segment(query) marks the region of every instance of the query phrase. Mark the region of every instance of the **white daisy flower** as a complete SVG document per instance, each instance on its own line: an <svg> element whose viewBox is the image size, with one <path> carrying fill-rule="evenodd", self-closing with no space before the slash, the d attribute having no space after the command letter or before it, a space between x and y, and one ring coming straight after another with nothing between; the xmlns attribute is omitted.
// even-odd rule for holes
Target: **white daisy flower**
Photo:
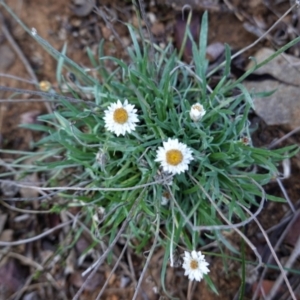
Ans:
<svg viewBox="0 0 300 300"><path fill-rule="evenodd" d="M190 118L195 122L199 121L205 114L206 112L202 105L198 103L197 103L193 105L192 106L190 112Z"/></svg>
<svg viewBox="0 0 300 300"><path fill-rule="evenodd" d="M201 252L201 251L196 252L194 249L191 253L185 251L185 255L183 258L184 261L182 266L185 270L185 276L188 276L189 280L193 280L200 281L203 279L203 275L207 274L209 271L208 267L209 263L206 262L205 257Z"/></svg>
<svg viewBox="0 0 300 300"><path fill-rule="evenodd" d="M171 139L169 138L167 142L163 142L163 147L159 147L155 161L160 162L164 172L172 173L173 175L178 174L187 170L188 168L188 164L193 160L192 153L191 149L184 144L180 142L176 139Z"/></svg>
<svg viewBox="0 0 300 300"><path fill-rule="evenodd" d="M129 133L135 130L136 124L139 121L136 114L137 110L134 109L134 105L128 104L128 100L126 99L123 105L119 99L116 103L112 103L104 113L105 113L104 119L105 123L105 128L109 131L113 132L118 136L123 135L127 132Z"/></svg>

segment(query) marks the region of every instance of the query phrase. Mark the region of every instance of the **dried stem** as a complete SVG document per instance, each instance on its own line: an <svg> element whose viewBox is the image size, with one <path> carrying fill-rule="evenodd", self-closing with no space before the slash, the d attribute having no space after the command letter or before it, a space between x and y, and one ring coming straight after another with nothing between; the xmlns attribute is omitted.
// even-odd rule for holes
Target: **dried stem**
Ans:
<svg viewBox="0 0 300 300"><path fill-rule="evenodd" d="M261 190L262 196L261 201L257 211L252 216L245 220L239 223L234 224L228 223L227 224L229 225L216 225L198 226L194 226L189 219L182 210L181 208L174 197L170 189L169 187L168 189L169 193L170 193L177 208L187 224L188 224L193 231L208 230L208 231L215 230L222 230L238 228L244 226L249 223L255 218L259 215L263 208L265 197L265 193L261 186L256 183L252 178L248 178ZM196 180L191 174L190 177L202 190L203 188ZM208 195L206 191L205 190L205 194L210 201L211 201L213 205L216 205L209 195ZM232 176L235 177L242 177L240 176ZM219 212L219 208L216 206L218 210ZM244 177L246 176L241 176Z"/></svg>
<svg viewBox="0 0 300 300"><path fill-rule="evenodd" d="M277 250L279 246L282 242L291 228L294 224L294 221L298 218L300 213L300 209L298 209L289 223L286 227L283 233L281 234L274 247L274 251L278 251ZM252 300L256 300L260 288L261 288L263 280L267 271L267 267L265 265L262 273L261 274L260 279L258 283L257 287L252 297ZM270 263L272 259L272 256L269 256L267 260L266 265ZM270 229L265 232L267 233ZM271 228L272 229L275 227ZM281 225L282 227L282 224Z"/></svg>
<svg viewBox="0 0 300 300"><path fill-rule="evenodd" d="M90 191L127 191L139 189L158 184L163 184L167 180L171 179L172 177L173 176L169 176L169 177L157 180L149 183L138 185L133 187L121 188L100 188L102 187L97 188L83 187L74 186L68 187L69 186L61 187L41 187L33 186L31 182L23 182L21 183L9 180L4 180L0 179L0 182L13 184L19 187L23 187L33 189L37 191Z"/></svg>
<svg viewBox="0 0 300 300"><path fill-rule="evenodd" d="M145 10L145 5L144 0L138 0L143 20L144 20L149 36L150 42L150 60L152 61L154 60L154 56L155 54L153 45L154 43L154 39L151 30L149 22L147 18L147 16Z"/></svg>
<svg viewBox="0 0 300 300"><path fill-rule="evenodd" d="M233 55L231 56L231 60L232 60L242 54L256 45L268 35L284 18L295 8L297 4L296 3L286 11L267 31L261 36L251 44L244 48L239 51ZM216 72L216 71L225 66L226 62L225 60L223 63L222 63L208 74L207 73L207 77L209 77ZM228 3L228 0L225 1Z"/></svg>
<svg viewBox="0 0 300 300"><path fill-rule="evenodd" d="M133 296L132 300L134 300L137 298L138 294L141 284L146 272L151 259L153 255L155 249L157 245L158 235L159 237L160 219L160 215L161 214L157 213L156 224L156 228L154 240L148 256L146 262L144 266L137 285L135 289L135 292Z"/></svg>
<svg viewBox="0 0 300 300"><path fill-rule="evenodd" d="M280 285L283 279L284 280L292 297L293 300L297 300L295 296L291 286L286 275L286 271L284 270L282 265L279 260L273 247L265 231L259 221L255 218L254 220L257 225L261 231L266 241L275 260L281 272L281 280ZM250 215L252 215L251 211L241 204L238 204ZM298 246L298 252L296 252L297 256L299 255L300 247L300 238L299 236L297 244ZM268 298L266 299L270 300L273 298Z"/></svg>
<svg viewBox="0 0 300 300"><path fill-rule="evenodd" d="M106 280L106 281L100 291L96 299L94 300L100 300L110 280L110 279L114 273L120 262L123 257L124 254L126 249L127 249L128 245L130 239L128 238L123 248L121 253L118 258L114 266Z"/></svg>
<svg viewBox="0 0 300 300"><path fill-rule="evenodd" d="M223 220L228 224L229 228L230 228L238 233L244 240L255 254L258 260L258 264L256 268L259 268L262 264L262 260L261 256L258 252L256 248L246 236L237 228L236 229L236 224L231 224L230 222L225 216L219 208L211 198L203 187L194 177L190 175L190 177L194 182L202 191L209 200ZM251 213L250 216L251 216L251 220L255 220L254 214ZM248 221L250 219L249 217Z"/></svg>
<svg viewBox="0 0 300 300"><path fill-rule="evenodd" d="M144 194L145 189L143 189L139 196L135 201L135 202L129 212L127 217L122 224L122 225L116 236L109 246L104 252L100 258L91 266L85 271L81 275L84 276L90 272L91 272L81 287L78 291L73 298L73 300L78 300L83 291L88 283L92 280L100 265L101 265L113 248L118 241L121 235L125 230L132 217L132 216L138 205L141 199Z"/></svg>
<svg viewBox="0 0 300 300"><path fill-rule="evenodd" d="M39 82L37 77L34 72L29 62L21 49L15 41L9 31L5 24L3 16L0 11L0 20L2 31L5 37L8 41L22 62L33 81L33 82L37 87L39 83ZM52 109L49 103L45 101L45 104L46 108L49 113L52 113Z"/></svg>
<svg viewBox="0 0 300 300"><path fill-rule="evenodd" d="M4 247L9 246L16 246L24 244L33 242L42 238L69 224L72 223L72 220L64 223L62 223L50 229L39 235L35 236L31 238L21 240L13 242L10 242L0 241L0 246Z"/></svg>

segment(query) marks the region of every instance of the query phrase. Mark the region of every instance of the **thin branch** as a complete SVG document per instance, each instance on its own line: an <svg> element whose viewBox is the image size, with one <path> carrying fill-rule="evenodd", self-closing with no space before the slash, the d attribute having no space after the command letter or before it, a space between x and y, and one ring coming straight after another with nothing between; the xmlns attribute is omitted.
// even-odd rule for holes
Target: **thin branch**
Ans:
<svg viewBox="0 0 300 300"><path fill-rule="evenodd" d="M265 239L274 258L281 272L281 276L284 280L287 286L291 296L292 296L293 300L297 300L294 294L291 286L286 275L286 271L284 270L282 265L279 260L269 239L264 229L256 217L254 220L257 225L261 231ZM241 204L238 204L250 215L252 215L251 211L247 208ZM298 253L300 249L300 236L298 239L299 246L298 249ZM267 298L270 300L273 298Z"/></svg>
<svg viewBox="0 0 300 300"><path fill-rule="evenodd" d="M44 270L44 267L35 261L28 257L22 255L18 253L14 252L10 250L8 252L5 250L1 249L0 252L0 254L6 256L17 259L21 261L23 265L30 266L35 268L40 271Z"/></svg>
<svg viewBox="0 0 300 300"><path fill-rule="evenodd" d="M97 104L93 102L89 101L86 101L82 99L78 99L55 93L50 93L39 91L35 91L17 88L14 88L3 86L0 85L0 91L9 91L9 92L25 94L41 96L46 98L53 98L53 100L51 99L48 101L50 102L55 100L54 99L62 100L61 99L67 100L71 102L89 104L87 105L93 106L97 106ZM5 99L2 101L7 102L12 102L15 100L11 99ZM21 100L17 100L15 101L19 101ZM22 100L25 101L27 100Z"/></svg>
<svg viewBox="0 0 300 300"><path fill-rule="evenodd" d="M104 9L99 8L96 6L95 5L94 11L101 17L102 17L106 25L111 31L114 35L124 50L126 47L123 42L119 35L112 25L110 21L108 20L107 16L103 10Z"/></svg>
<svg viewBox="0 0 300 300"><path fill-rule="evenodd" d="M23 245L24 244L33 242L42 238L69 224L73 222L73 220L70 220L70 221L63 223L60 224L46 231L41 234L30 238L17 241L13 242L10 242L0 241L0 246L3 247L9 246L14 246Z"/></svg>
<svg viewBox="0 0 300 300"><path fill-rule="evenodd" d="M296 210L286 191L280 179L278 178L276 178L276 180L286 200L292 212L295 213L296 211Z"/></svg>
<svg viewBox="0 0 300 300"><path fill-rule="evenodd" d="M1 28L3 33L5 37L8 41L14 50L17 54L24 65L27 71L33 80L36 85L38 85L38 81L39 82L33 70L24 54L21 49L17 44L13 38L5 24L3 16L0 11L0 18Z"/></svg>
<svg viewBox="0 0 300 300"><path fill-rule="evenodd" d="M187 300L191 300L192 298L192 289L193 281L189 280L188 287L187 296Z"/></svg>
<svg viewBox="0 0 300 300"><path fill-rule="evenodd" d="M154 56L155 54L153 44L154 44L154 40L153 35L151 31L150 25L148 20L147 17L145 10L145 4L144 0L138 0L139 2L140 9L142 14L142 17L144 21L149 35L150 43L150 61L152 61L154 60Z"/></svg>
<svg viewBox="0 0 300 300"><path fill-rule="evenodd" d="M13 202L24 201L29 202L36 201L47 200L51 200L51 198L59 193L57 190L56 192L54 192L38 197L22 198L16 198L18 197L10 198L5 198L4 201L9 201Z"/></svg>
<svg viewBox="0 0 300 300"><path fill-rule="evenodd" d="M258 264L256 268L258 268L263 264L262 261L261 255L258 252L256 248L252 243L239 229L235 227L235 225L230 223L230 222L225 216L216 204L211 198L207 192L203 187L194 177L190 175L190 177L194 182L198 186L199 186L202 191L209 200L223 220L228 224L229 228L230 228L237 232L244 240L255 254L258 260ZM251 220L256 219L252 213L249 215L251 216Z"/></svg>
<svg viewBox="0 0 300 300"><path fill-rule="evenodd" d="M145 190L144 188L143 190L135 201L132 207L129 212L127 217L123 222L121 227L116 236L109 246L104 252L100 258L91 266L85 271L81 275L84 276L90 272L91 272L85 281L75 295L72 300L78 300L83 291L86 286L93 278L99 267L103 262L111 251L115 245L118 241L122 233L123 233L131 219L133 214L141 199Z"/></svg>
<svg viewBox="0 0 300 300"><path fill-rule="evenodd" d="M244 48L239 51L233 55L231 56L231 60L232 60L242 54L256 45L268 35L284 18L295 8L297 4L296 3L288 9L269 29L260 37L251 44ZM208 74L207 73L207 77L209 77L215 73L216 71L225 66L226 62L227 61L224 61L217 67Z"/></svg>
<svg viewBox="0 0 300 300"><path fill-rule="evenodd" d="M293 216L289 223L286 227L284 231L280 236L277 241L274 247L274 251L278 251L277 250L279 246L282 242L286 236L289 231L290 231L292 226L294 225L295 220L299 217L300 213L300 209L298 209L296 213ZM267 267L265 266L264 269L261 274L260 279L258 283L257 287L252 297L252 300L256 300L260 288L261 288L263 280L267 271ZM265 265L268 265L271 261L272 260L272 256L269 256L267 260ZM267 229L266 233L266 235L268 231Z"/></svg>
<svg viewBox="0 0 300 300"><path fill-rule="evenodd" d="M31 103L38 102L46 102L57 103L61 103L61 100L59 99L33 99L35 98L27 99L20 99L9 98L5 99L0 99L0 103L28 103L33 102ZM86 102L82 100L77 100L73 99L75 100L68 100L68 102L75 103L87 103L96 105L95 104L95 103L90 102L86 101ZM61 96L62 98L64 97L62 96Z"/></svg>
<svg viewBox="0 0 300 300"><path fill-rule="evenodd" d="M37 77L34 72L29 62L25 56L21 49L15 41L9 31L5 24L3 16L0 11L0 20L3 34L19 57L26 69L36 86L38 86L39 82ZM45 102L45 104L46 108L49 113L52 113L52 109L49 103Z"/></svg>
<svg viewBox="0 0 300 300"><path fill-rule="evenodd" d="M268 149L272 149L279 144L294 134L300 131L300 126L299 126L288 133L284 135L284 136L270 144L268 147Z"/></svg>
<svg viewBox="0 0 300 300"><path fill-rule="evenodd" d="M113 275L121 260L122 259L126 249L127 249L129 242L130 239L128 238L123 248L121 253L118 258L114 266L106 280L97 297L95 300L100 300L106 288L109 283L110 279Z"/></svg>
<svg viewBox="0 0 300 300"><path fill-rule="evenodd" d="M184 213L174 197L173 196L173 200L178 210L184 219L185 221L190 227L193 231L208 230L206 231L217 230L222 230L238 228L244 226L249 223L255 218L259 215L263 208L264 204L265 196L265 192L260 185L259 185L251 178L247 178L249 179L261 190L262 194L262 196L260 204L257 211L251 216L247 219L239 223L232 224L226 225L216 225L198 226L194 226ZM207 193L205 190L205 194L208 199L215 205L214 201L211 198ZM190 175L190 176L194 182L195 181L198 186L202 189L203 187L199 185L195 178ZM172 193L169 187L168 189L170 194L172 194ZM232 176L235 177L246 177L244 176Z"/></svg>
<svg viewBox="0 0 300 300"><path fill-rule="evenodd" d="M52 210L45 210L47 211L42 210L38 211L39 210L30 210L22 209L8 205L7 203L2 200L0 200L0 204L9 209L13 211L14 211L27 214L47 214L52 212Z"/></svg>
<svg viewBox="0 0 300 300"><path fill-rule="evenodd" d="M156 248L159 235L160 223L160 214L159 212L157 213L155 237L150 251L145 264L143 268L143 270L141 274L137 285L135 289L135 292L133 296L132 300L134 300L137 298L139 290L146 272L149 264L154 252L155 248Z"/></svg>
<svg viewBox="0 0 300 300"><path fill-rule="evenodd" d="M27 83L31 84L36 85L36 82L31 80L27 80L21 77L18 77L14 75L8 74L0 73L0 77L3 77L13 79Z"/></svg>
<svg viewBox="0 0 300 300"><path fill-rule="evenodd" d="M4 180L0 179L0 182L9 183L13 184L19 187L23 187L28 188L39 191L127 191L139 189L158 184L164 184L167 180L172 178L173 176L174 175L164 178L148 183L135 186L131 187L121 188L104 188L98 187L100 188L80 187L75 186L67 187L44 187L32 186L30 182L25 182L21 183L9 180Z"/></svg>

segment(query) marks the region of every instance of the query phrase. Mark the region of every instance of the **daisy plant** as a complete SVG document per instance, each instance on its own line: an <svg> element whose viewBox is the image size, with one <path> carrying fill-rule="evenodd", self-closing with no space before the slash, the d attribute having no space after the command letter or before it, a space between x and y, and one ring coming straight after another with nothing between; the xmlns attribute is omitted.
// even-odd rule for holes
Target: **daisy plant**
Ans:
<svg viewBox="0 0 300 300"><path fill-rule="evenodd" d="M171 44L162 49L142 36L138 39L138 31L133 26L127 25L133 45L129 47L127 60L104 55L102 41L97 54L88 49L90 60L98 74L93 77L65 55L66 49L59 53L51 47L36 32L32 37L46 48L58 61L57 82L68 87L69 94L60 95L51 90L45 95L48 99L58 101L59 105L53 106L53 112L39 117L40 124L21 125L26 128L43 132L43 136L35 145L39 152L28 152L18 159L19 174L38 173L46 179L44 186L59 194L60 202L50 201L54 211L81 206L80 220L89 227L95 244L106 242L110 251L122 236L136 252L147 251L146 268L156 247L165 248L161 276L162 288L166 291L164 280L167 268L177 266L174 252L179 252L184 258L179 270L191 280L199 281L203 278L215 290L214 285L208 276L209 266L200 250L203 246L216 241L221 255L226 247L238 260L244 257L226 240L225 230L238 230L253 219L244 208L251 209L255 217L261 211L265 200L284 201L280 198L265 194L263 186L279 175L277 165L282 160L295 154L299 148L292 146L274 150L259 149L251 144L251 133L248 115L253 107L252 96L239 81L233 81L230 76L231 52L226 45L226 61L215 69L209 69L206 52L208 26L206 12L202 19L199 45L192 41L193 60L190 65L182 62ZM73 85L69 84L63 75L63 66L73 73ZM298 42L299 38L275 52L273 58ZM216 86L210 87L210 79L217 71L220 79ZM32 166L21 163L29 157L36 157ZM114 71L107 68L107 62L112 62L116 65ZM212 266L209 250L206 255ZM89 98L82 101L85 94Z"/></svg>

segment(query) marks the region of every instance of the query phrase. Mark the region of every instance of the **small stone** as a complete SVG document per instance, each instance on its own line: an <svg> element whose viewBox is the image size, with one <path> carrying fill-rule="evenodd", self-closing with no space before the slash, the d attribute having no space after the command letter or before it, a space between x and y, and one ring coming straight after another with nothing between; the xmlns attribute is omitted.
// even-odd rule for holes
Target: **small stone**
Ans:
<svg viewBox="0 0 300 300"><path fill-rule="evenodd" d="M147 16L151 24L154 24L156 21L156 17L154 13L150 12L146 14L148 15Z"/></svg>
<svg viewBox="0 0 300 300"><path fill-rule="evenodd" d="M165 27L163 23L159 22L157 22L153 24L151 28L151 32L154 34L152 35L159 36L163 35L165 31Z"/></svg>
<svg viewBox="0 0 300 300"><path fill-rule="evenodd" d="M4 196L11 197L13 197L19 192L20 188L16 185L15 185L13 181L9 181L5 182L1 182L0 187L1 190Z"/></svg>
<svg viewBox="0 0 300 300"><path fill-rule="evenodd" d="M271 61L254 72L253 74L262 75L270 75L274 78L271 79L251 81L245 81L244 84L250 93L274 92L273 94L267 97L254 97L254 108L256 113L269 125L286 125L292 129L300 126L300 121L299 117L300 113L299 90L300 82L299 71L300 60L290 55L285 54L285 58L281 55L278 56ZM274 54L273 49L263 48L254 55L257 64ZM254 64L253 60L247 67L248 70L252 68Z"/></svg>
<svg viewBox="0 0 300 300"><path fill-rule="evenodd" d="M82 0L80 1L77 0L76 6L72 9L73 13L77 16L82 17L84 17L90 14L95 6L95 0L83 1Z"/></svg>
<svg viewBox="0 0 300 300"><path fill-rule="evenodd" d="M105 39L109 39L112 34L111 30L109 28L105 27L103 27L102 30L102 34L104 38Z"/></svg>
<svg viewBox="0 0 300 300"><path fill-rule="evenodd" d="M0 240L4 242L11 242L13 240L13 236L14 232L12 229L6 229L5 231L4 229L0 236Z"/></svg>

